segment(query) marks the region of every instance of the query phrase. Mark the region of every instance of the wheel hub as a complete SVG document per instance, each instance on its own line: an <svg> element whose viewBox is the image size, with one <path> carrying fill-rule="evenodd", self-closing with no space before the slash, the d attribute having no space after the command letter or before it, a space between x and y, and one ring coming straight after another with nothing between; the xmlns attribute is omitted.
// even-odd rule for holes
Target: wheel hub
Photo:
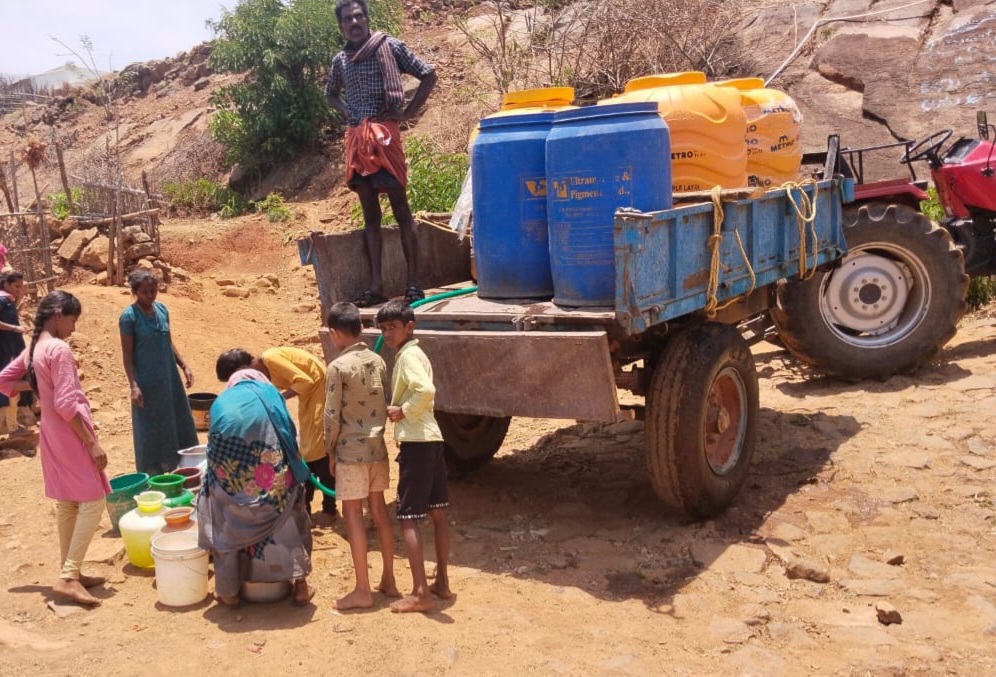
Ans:
<svg viewBox="0 0 996 677"><path fill-rule="evenodd" d="M840 268L834 271L826 290L826 310L829 321L854 331L874 335L889 331L897 325L908 298L913 280L909 270L904 264L885 257L869 253L859 253L845 258Z"/></svg>
<svg viewBox="0 0 996 677"><path fill-rule="evenodd" d="M713 383L709 394L705 424L705 451L708 464L717 475L725 474L735 467L741 454L746 424L746 388L738 373L732 369L728 368L721 371Z"/></svg>

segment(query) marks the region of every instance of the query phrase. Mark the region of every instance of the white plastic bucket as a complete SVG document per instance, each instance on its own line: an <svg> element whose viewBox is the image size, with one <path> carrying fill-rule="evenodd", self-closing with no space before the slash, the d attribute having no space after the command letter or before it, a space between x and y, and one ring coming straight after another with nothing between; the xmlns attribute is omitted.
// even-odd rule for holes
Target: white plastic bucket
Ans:
<svg viewBox="0 0 996 677"><path fill-rule="evenodd" d="M208 573L208 552L199 548L197 542L197 533L193 531L160 534L152 539L151 550L155 562L156 582L158 601L165 606L180 607L195 604L203 600L207 595Z"/></svg>

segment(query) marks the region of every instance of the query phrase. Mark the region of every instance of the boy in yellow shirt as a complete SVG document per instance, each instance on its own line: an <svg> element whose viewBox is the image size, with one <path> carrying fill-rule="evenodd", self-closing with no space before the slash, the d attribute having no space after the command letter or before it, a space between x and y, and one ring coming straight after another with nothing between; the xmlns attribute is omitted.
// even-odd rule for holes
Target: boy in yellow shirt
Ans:
<svg viewBox="0 0 996 677"><path fill-rule="evenodd" d="M413 579L413 592L390 606L393 612L429 612L436 606L432 594L444 599L452 597L448 580L448 565L450 533L445 510L449 504L442 435L433 414L435 393L431 364L413 336L415 327L415 312L402 301L390 301L378 311L377 320L386 344L397 351L392 377L392 398L387 410L387 418L395 423L395 438L400 443L397 503L397 518L401 526ZM426 577L420 521L429 516L434 529L437 570L434 583L430 586Z"/></svg>

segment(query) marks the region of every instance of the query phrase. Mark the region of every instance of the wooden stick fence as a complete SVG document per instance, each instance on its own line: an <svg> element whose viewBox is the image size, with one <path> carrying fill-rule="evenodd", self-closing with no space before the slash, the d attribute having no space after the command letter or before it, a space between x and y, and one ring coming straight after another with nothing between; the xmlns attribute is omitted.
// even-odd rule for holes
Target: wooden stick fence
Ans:
<svg viewBox="0 0 996 677"><path fill-rule="evenodd" d="M124 186L119 177L116 185L102 180L67 174L61 146L55 142L55 153L59 166L59 175L70 212L68 220L80 228L103 228L108 240L107 274L110 284L124 284L125 269L128 265L125 226L138 224L152 243L155 256L161 251L159 224L160 205L165 203L164 196L152 193L148 177L142 172L142 189ZM48 188L39 188L36 174L29 166L35 197L25 209L20 205L17 189L17 163L11 151L7 168L0 165L0 191L8 211L0 214L0 239L8 248L8 258L11 265L25 274L25 281L32 291L43 284L51 292L58 277L54 272L52 247L42 196ZM73 200L71 177L83 191L80 205Z"/></svg>

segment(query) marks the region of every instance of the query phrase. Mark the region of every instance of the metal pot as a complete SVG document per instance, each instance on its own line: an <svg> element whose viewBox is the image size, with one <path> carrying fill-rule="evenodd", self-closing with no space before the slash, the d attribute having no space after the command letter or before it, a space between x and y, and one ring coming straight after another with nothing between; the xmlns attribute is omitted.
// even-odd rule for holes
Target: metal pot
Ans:
<svg viewBox="0 0 996 677"><path fill-rule="evenodd" d="M270 603L279 601L285 598L290 594L292 587L290 581L270 582L245 581L242 583L241 596L247 601L255 603Z"/></svg>
<svg viewBox="0 0 996 677"><path fill-rule="evenodd" d="M177 468L197 468L206 461L207 456L206 445L197 445L197 446L177 451L179 459Z"/></svg>

